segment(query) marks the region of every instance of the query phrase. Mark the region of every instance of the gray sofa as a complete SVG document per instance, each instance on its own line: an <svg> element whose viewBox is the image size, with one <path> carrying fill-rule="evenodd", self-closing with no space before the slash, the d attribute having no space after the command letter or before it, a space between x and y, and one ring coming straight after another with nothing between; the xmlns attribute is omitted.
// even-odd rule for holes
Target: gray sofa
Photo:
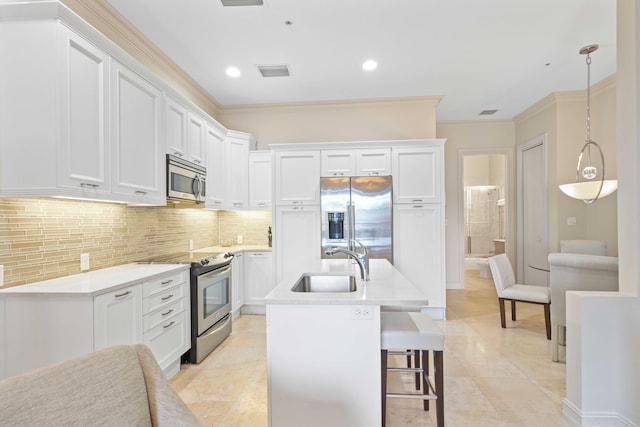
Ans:
<svg viewBox="0 0 640 427"><path fill-rule="evenodd" d="M91 354L85 357L42 368L0 381L0 425L6 426L199 426L198 421L170 385L149 349L143 345L115 346Z"/></svg>

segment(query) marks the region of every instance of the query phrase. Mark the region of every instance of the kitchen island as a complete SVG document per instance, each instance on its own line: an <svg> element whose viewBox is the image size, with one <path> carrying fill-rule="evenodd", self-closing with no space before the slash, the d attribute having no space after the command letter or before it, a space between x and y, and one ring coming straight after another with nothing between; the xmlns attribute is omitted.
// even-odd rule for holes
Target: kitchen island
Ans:
<svg viewBox="0 0 640 427"><path fill-rule="evenodd" d="M297 292L290 291L298 277L285 278L266 298L269 425L275 427L302 426L381 426L380 306L428 306L428 299L386 260L370 259L370 282L361 281L359 268L349 260L319 260L313 273L349 273L357 278L356 291L343 293Z"/></svg>

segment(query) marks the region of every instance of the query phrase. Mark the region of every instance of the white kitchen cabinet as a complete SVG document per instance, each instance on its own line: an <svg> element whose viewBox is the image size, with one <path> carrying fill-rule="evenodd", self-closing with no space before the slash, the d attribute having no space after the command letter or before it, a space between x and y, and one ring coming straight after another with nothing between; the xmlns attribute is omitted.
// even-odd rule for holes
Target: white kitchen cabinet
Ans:
<svg viewBox="0 0 640 427"><path fill-rule="evenodd" d="M391 148L370 148L368 149L359 149L355 150L356 176L385 176L392 175L391 164Z"/></svg>
<svg viewBox="0 0 640 427"><path fill-rule="evenodd" d="M169 95L164 94L164 126L165 149L167 154L173 155L181 158L185 158L188 150L187 143L187 111L185 107Z"/></svg>
<svg viewBox="0 0 640 427"><path fill-rule="evenodd" d="M142 340L151 350L162 369L171 376L179 371L180 356L190 348L190 306L188 277L185 272L181 272L146 281L142 285L143 298L142 309L143 335Z"/></svg>
<svg viewBox="0 0 640 427"><path fill-rule="evenodd" d="M273 262L272 252L268 251L252 251L250 252L245 252L244 266L245 276L245 298L242 313L251 314L264 314L264 298L274 287Z"/></svg>
<svg viewBox="0 0 640 427"><path fill-rule="evenodd" d="M429 300L430 314L437 318L443 318L445 303L444 262L444 216L442 207L438 204L395 204L393 222L394 234L394 266L408 279L426 295Z"/></svg>
<svg viewBox="0 0 640 427"><path fill-rule="evenodd" d="M356 174L356 158L354 150L321 150L321 177L330 177L353 176Z"/></svg>
<svg viewBox="0 0 640 427"><path fill-rule="evenodd" d="M249 201L251 209L267 209L271 208L272 202L272 174L271 151L251 151L249 154Z"/></svg>
<svg viewBox="0 0 640 427"><path fill-rule="evenodd" d="M98 350L115 345L132 345L142 341L142 284L137 284L94 297L94 349Z"/></svg>
<svg viewBox="0 0 640 427"><path fill-rule="evenodd" d="M226 131L222 126L212 123L207 123L205 134L206 162L207 175L205 207L213 209L220 209L227 208L227 173L226 144L225 139L226 135Z"/></svg>
<svg viewBox="0 0 640 427"><path fill-rule="evenodd" d="M394 203L440 203L443 181L443 150L441 145L431 147L392 148L393 187Z"/></svg>
<svg viewBox="0 0 640 427"><path fill-rule="evenodd" d="M274 155L275 164L274 165L275 171L274 175L275 195L276 205L320 205L320 150L298 150L296 151L276 151Z"/></svg>
<svg viewBox="0 0 640 427"><path fill-rule="evenodd" d="M320 206L297 206L277 206L275 210L274 239L273 245L276 259L276 284L286 278L287 280L296 278L306 271L313 269L320 257L321 244L320 239L321 232L320 211Z"/></svg>
<svg viewBox="0 0 640 427"><path fill-rule="evenodd" d="M243 252L236 252L232 262L231 276L232 294L231 300L232 302L232 318L237 318L240 313L240 309L244 303L245 295L244 284L245 280L244 273L244 260L245 258Z"/></svg>
<svg viewBox="0 0 640 427"><path fill-rule="evenodd" d="M187 160L199 165L205 166L205 121L198 115L188 111L187 114Z"/></svg>
<svg viewBox="0 0 640 427"><path fill-rule="evenodd" d="M112 61L112 114L111 143L113 158L113 173L112 192L122 194L127 201L136 204L166 205L166 178L164 158L164 147L160 142L161 122L161 93L159 89L117 61Z"/></svg>
<svg viewBox="0 0 640 427"><path fill-rule="evenodd" d="M100 194L108 194L110 190L110 168L108 132L108 83L110 58L106 53L65 27L60 27L61 46L60 77L61 94L60 109L63 117L61 121L58 159L58 181L60 186L78 189L89 196L96 197Z"/></svg>
<svg viewBox="0 0 640 427"><path fill-rule="evenodd" d="M188 267L145 278L143 274L134 273L138 267L127 265L111 268L103 275L98 271L87 273L92 276L80 285L50 285L59 292L46 290L47 286L43 286L42 290L15 294L3 293L0 297L5 308L4 317L7 326L2 332L5 336L5 376L16 375L46 365L81 356L112 345L145 343L149 346L165 374L171 378L180 368L180 356L190 348L190 316ZM111 284L111 277L118 281L135 274L136 278L125 286L113 288L117 283ZM99 282L104 283L106 291L94 294L85 292ZM76 286L77 291L69 290L69 286Z"/></svg>
<svg viewBox="0 0 640 427"><path fill-rule="evenodd" d="M249 157L249 153L251 146L255 147L255 141L252 135L246 133L234 131L228 131L226 138L227 180L226 178L227 192L229 201L228 205L230 209L243 209L249 207L249 191L248 187L249 183L249 172L248 167Z"/></svg>

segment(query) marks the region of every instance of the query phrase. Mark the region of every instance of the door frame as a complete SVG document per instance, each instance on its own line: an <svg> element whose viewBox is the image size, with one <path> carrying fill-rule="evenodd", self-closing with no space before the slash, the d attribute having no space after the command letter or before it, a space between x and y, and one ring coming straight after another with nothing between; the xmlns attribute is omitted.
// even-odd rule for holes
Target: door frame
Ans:
<svg viewBox="0 0 640 427"><path fill-rule="evenodd" d="M548 189L548 167L547 144L547 134L543 133L534 137L523 143L517 146L517 264L516 281L524 277L524 209L523 205L524 201L523 194L523 156L525 151L540 145L542 146L543 164L543 180L544 188ZM548 195L548 191L544 191L543 199L544 211L548 214L543 217L543 226L546 231L543 238L543 244L548 250L549 246Z"/></svg>
<svg viewBox="0 0 640 427"><path fill-rule="evenodd" d="M505 252L511 260L515 246L513 239L515 222L513 205L515 199L513 182L515 181L514 156L514 151L512 147L497 147L493 148L458 149L458 192L459 196L457 201L458 205L458 238L463 239L465 235L464 230L464 157L474 155L493 155L497 154L505 156L505 220ZM458 269L461 279L461 285L460 289L464 289L464 261L465 255L464 242L460 239L458 254Z"/></svg>

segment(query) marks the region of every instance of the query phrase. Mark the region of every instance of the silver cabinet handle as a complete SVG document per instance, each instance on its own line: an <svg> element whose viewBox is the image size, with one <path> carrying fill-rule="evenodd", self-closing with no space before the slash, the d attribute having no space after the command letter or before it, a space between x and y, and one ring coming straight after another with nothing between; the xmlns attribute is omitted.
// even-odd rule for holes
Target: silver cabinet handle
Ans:
<svg viewBox="0 0 640 427"><path fill-rule="evenodd" d="M173 294L171 294L169 295L161 298L162 301L166 301L172 298L173 296Z"/></svg>
<svg viewBox="0 0 640 427"><path fill-rule="evenodd" d="M169 280L161 282L161 285L164 286L173 282L173 279L169 279Z"/></svg>
<svg viewBox="0 0 640 427"><path fill-rule="evenodd" d="M411 201L414 203L421 203L424 201L421 199L415 199Z"/></svg>
<svg viewBox="0 0 640 427"><path fill-rule="evenodd" d="M139 195L143 195L141 196L147 195L147 192L146 191L136 190L135 192L134 190L134 194Z"/></svg>
<svg viewBox="0 0 640 427"><path fill-rule="evenodd" d="M94 189L99 188L99 186L98 184L88 183L82 183L80 184L81 188L90 188Z"/></svg>
<svg viewBox="0 0 640 427"><path fill-rule="evenodd" d="M121 298L128 295L132 293L132 291L127 291L123 292L124 293L114 295L114 298Z"/></svg>
<svg viewBox="0 0 640 427"><path fill-rule="evenodd" d="M163 326L164 329L168 328L174 325L175 323L175 321L172 321L168 324Z"/></svg>
<svg viewBox="0 0 640 427"><path fill-rule="evenodd" d="M175 310L171 309L166 312L161 314L162 317L163 315L163 317L168 315L172 313Z"/></svg>

